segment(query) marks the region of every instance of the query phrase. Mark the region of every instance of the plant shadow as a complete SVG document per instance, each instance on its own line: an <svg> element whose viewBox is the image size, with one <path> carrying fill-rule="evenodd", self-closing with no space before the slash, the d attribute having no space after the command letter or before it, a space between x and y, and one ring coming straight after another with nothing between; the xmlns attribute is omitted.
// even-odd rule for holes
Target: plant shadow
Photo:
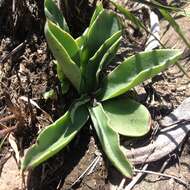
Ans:
<svg viewBox="0 0 190 190"><path fill-rule="evenodd" d="M85 153L88 149L89 141L90 143L90 137L89 132L86 128L81 130L81 131L76 137L69 145L69 147L67 147L46 162L39 166L34 169L35 170L30 171L27 177L27 189L30 190L42 190L47 189L45 190L65 189L69 189L71 188L69 188L76 179L81 172L77 166L80 161L85 154ZM75 189L74 186L72 189ZM75 170L74 172L72 171Z"/></svg>

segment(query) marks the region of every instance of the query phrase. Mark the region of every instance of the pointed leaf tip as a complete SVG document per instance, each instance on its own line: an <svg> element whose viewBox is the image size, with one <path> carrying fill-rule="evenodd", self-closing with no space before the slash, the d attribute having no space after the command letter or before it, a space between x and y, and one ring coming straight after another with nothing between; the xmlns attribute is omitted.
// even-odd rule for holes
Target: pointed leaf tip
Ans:
<svg viewBox="0 0 190 190"><path fill-rule="evenodd" d="M132 166L125 156L120 148L119 139L119 134L112 130L112 128L108 126L108 119L105 113L101 104L98 104L97 106L90 109L90 113L91 117L93 123L97 134L103 149L109 159L114 166L125 176L129 178L131 178L133 174L133 170Z"/></svg>
<svg viewBox="0 0 190 190"><path fill-rule="evenodd" d="M21 167L22 171L32 169L39 165L48 159L53 156L66 146L73 139L77 133L84 125L87 122L88 118L88 112L85 105L81 105L81 103L75 103L78 105L74 105L74 111L72 111L72 109L67 112L60 118L41 132L37 139L37 141L27 152L21 164ZM72 119L71 116L71 111L72 113Z"/></svg>
<svg viewBox="0 0 190 190"><path fill-rule="evenodd" d="M149 78L150 78L161 72L166 69L166 68L172 64L176 63L182 53L181 50L163 49L158 49L160 50L155 50L147 52L142 52L128 58L124 61L118 66L110 73L105 78L101 84L101 90L99 91L98 98L99 99L103 101L107 100L125 93L129 90L133 88Z"/></svg>
<svg viewBox="0 0 190 190"><path fill-rule="evenodd" d="M70 82L72 83L75 88L79 91L80 87L81 79L81 73L80 69L76 63L77 62L78 62L80 58L79 54L79 50L78 46L72 37L66 32L61 29L61 28L50 21L47 21L45 27L45 35L49 46L55 58L58 62L62 71Z"/></svg>

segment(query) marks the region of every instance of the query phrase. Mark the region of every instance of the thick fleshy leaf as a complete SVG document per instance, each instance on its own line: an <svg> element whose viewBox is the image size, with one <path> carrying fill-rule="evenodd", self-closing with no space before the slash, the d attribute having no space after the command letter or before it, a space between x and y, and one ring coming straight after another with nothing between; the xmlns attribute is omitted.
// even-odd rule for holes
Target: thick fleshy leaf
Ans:
<svg viewBox="0 0 190 190"><path fill-rule="evenodd" d="M58 26L53 23L53 22L50 21L46 23L48 24L46 25L51 32L56 38L56 39L65 49L73 61L78 64L80 61L79 48L73 37L68 33L63 30Z"/></svg>
<svg viewBox="0 0 190 190"><path fill-rule="evenodd" d="M91 91L97 88L98 76L97 70L99 73L101 69L105 63L107 64L112 60L115 55L116 57L116 51L118 50L119 44L121 40L121 31L119 31L114 34L102 44L102 45L91 59L89 60L87 65L86 66L86 71L85 78L86 84L85 88L89 91Z"/></svg>
<svg viewBox="0 0 190 190"><path fill-rule="evenodd" d="M105 69L106 69L106 68L115 57L117 52L119 48L122 37L120 37L120 38L116 40L114 44L110 47L103 57L100 63L97 71L96 76L98 83L99 83L100 76L99 76L101 71Z"/></svg>
<svg viewBox="0 0 190 190"><path fill-rule="evenodd" d="M128 58L124 61L107 76L105 78L101 84L101 89L98 95L98 99L105 100L118 96L125 93L129 90L141 83L145 80L154 76L164 70L170 65L176 62L179 58L182 52L179 50L165 49L161 49L159 50L155 50L148 52L142 52Z"/></svg>
<svg viewBox="0 0 190 190"><path fill-rule="evenodd" d="M60 64L56 61L55 61L57 73L57 76L61 84L61 87L62 95L66 94L68 92L70 85L69 81L68 80L63 72Z"/></svg>
<svg viewBox="0 0 190 190"><path fill-rule="evenodd" d="M79 48L82 49L86 43L87 38L88 28L86 28L86 29L80 37L79 37L75 40Z"/></svg>
<svg viewBox="0 0 190 190"><path fill-rule="evenodd" d="M103 2L98 2L96 6L96 8L92 16L90 21L90 25L88 26L91 26L99 15L104 9L102 3Z"/></svg>
<svg viewBox="0 0 190 190"><path fill-rule="evenodd" d="M100 4L97 4L96 8L91 19L89 27L92 25L98 16L103 10L103 6L102 3L98 3ZM81 36L76 39L76 41L79 47L82 48L86 42L88 27Z"/></svg>
<svg viewBox="0 0 190 190"><path fill-rule="evenodd" d="M53 22L58 24L61 28L67 32L69 32L69 29L67 24L63 15L58 8L53 0L45 0L44 8L45 10L45 14L47 18Z"/></svg>
<svg viewBox="0 0 190 190"><path fill-rule="evenodd" d="M74 61L77 61L79 58L79 49L73 38L70 35L54 24L52 22L48 21L45 26L45 35L48 42L48 44L55 58L59 63L61 67L63 72L77 90L79 90L80 89L81 75L80 69Z"/></svg>
<svg viewBox="0 0 190 190"><path fill-rule="evenodd" d="M151 117L148 110L147 111L146 107L139 103L135 101L128 98L117 98L103 102L102 106L108 118L109 124L109 125L112 129L120 134L127 136L136 137L145 135L150 130L151 122Z"/></svg>
<svg viewBox="0 0 190 190"><path fill-rule="evenodd" d="M84 45L81 56L81 59L82 65L86 65L89 58L92 57L99 48L105 41L106 40L121 29L120 25L118 21L118 18L115 13L107 11L108 10L103 10L98 16L93 23L89 28L86 35L87 35L86 42Z"/></svg>
<svg viewBox="0 0 190 190"><path fill-rule="evenodd" d="M86 122L88 119L88 109L87 111L85 104L84 106L85 100L84 102L79 104L77 102L77 108L75 105L71 107L71 109L67 112L60 118L41 132L37 139L37 141L28 151L25 156L21 166L22 170L31 169L37 166L48 159L49 158L53 156L67 145L74 137L81 128Z"/></svg>
<svg viewBox="0 0 190 190"><path fill-rule="evenodd" d="M121 173L127 177L132 177L132 173L133 173L132 167L128 160L125 157L123 153L120 148L119 141L119 135L114 130L113 131L109 125L107 116L106 115L101 104L100 104L95 107L91 108L90 111L91 118L93 123L99 139L103 149L107 156L111 162Z"/></svg>

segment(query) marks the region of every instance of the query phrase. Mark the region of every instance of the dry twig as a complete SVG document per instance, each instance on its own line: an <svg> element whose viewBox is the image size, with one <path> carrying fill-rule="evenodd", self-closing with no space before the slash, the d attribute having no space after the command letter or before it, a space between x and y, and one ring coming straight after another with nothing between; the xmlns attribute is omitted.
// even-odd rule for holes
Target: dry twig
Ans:
<svg viewBox="0 0 190 190"><path fill-rule="evenodd" d="M141 172L142 173L139 172L132 180L124 189L125 190L131 190L137 183L140 179L145 173ZM143 171L147 169L148 165L149 164L145 164L143 167L142 171L143 169Z"/></svg>
<svg viewBox="0 0 190 190"><path fill-rule="evenodd" d="M134 168L134 172L138 173L142 173L149 174L157 175L169 178L173 179L177 181L187 187L188 187L189 184L183 180L175 176L167 174L165 174L157 172L146 170L145 170L141 169L143 170L135 169Z"/></svg>
<svg viewBox="0 0 190 190"><path fill-rule="evenodd" d="M72 184L68 190L71 189L72 189L72 187L78 183L83 177L84 179L84 176L90 174L88 173L92 173L88 171L91 171L91 168L94 168L97 164L99 161L101 157L101 155L97 155L96 157L86 169Z"/></svg>
<svg viewBox="0 0 190 190"><path fill-rule="evenodd" d="M10 53L0 60L0 64L3 64L4 63L16 53L22 48L23 48L26 43L26 41L25 41L21 43L10 52Z"/></svg>

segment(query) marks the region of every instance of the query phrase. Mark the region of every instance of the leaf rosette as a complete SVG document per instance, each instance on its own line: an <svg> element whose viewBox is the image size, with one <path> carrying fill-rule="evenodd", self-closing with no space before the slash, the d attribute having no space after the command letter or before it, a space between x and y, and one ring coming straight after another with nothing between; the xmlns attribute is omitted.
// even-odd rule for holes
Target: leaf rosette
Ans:
<svg viewBox="0 0 190 190"><path fill-rule="evenodd" d="M75 39L71 36L66 21L52 0L45 0L45 11L47 19L45 27L45 35L50 49L56 61L60 82L69 82L76 90L76 92L80 98L74 101L67 112L55 122L43 130L38 137L36 143L28 151L22 163L22 170L30 169L35 167L54 155L59 151L68 145L68 144L86 123L90 119L95 129L103 150L113 165L126 177L132 177L133 173L133 167L120 148L119 136L123 135L127 137L139 137L144 135L149 132L151 124L151 117L147 108L143 105L127 97L121 96L133 88L147 79L152 77L159 73L178 60L181 54L180 50L161 49L148 52L142 52L127 58L110 73L102 78L100 74L112 62L116 55L122 36L122 30L118 16L113 12L104 9L102 4L98 4L93 15L89 26L81 36Z"/></svg>

